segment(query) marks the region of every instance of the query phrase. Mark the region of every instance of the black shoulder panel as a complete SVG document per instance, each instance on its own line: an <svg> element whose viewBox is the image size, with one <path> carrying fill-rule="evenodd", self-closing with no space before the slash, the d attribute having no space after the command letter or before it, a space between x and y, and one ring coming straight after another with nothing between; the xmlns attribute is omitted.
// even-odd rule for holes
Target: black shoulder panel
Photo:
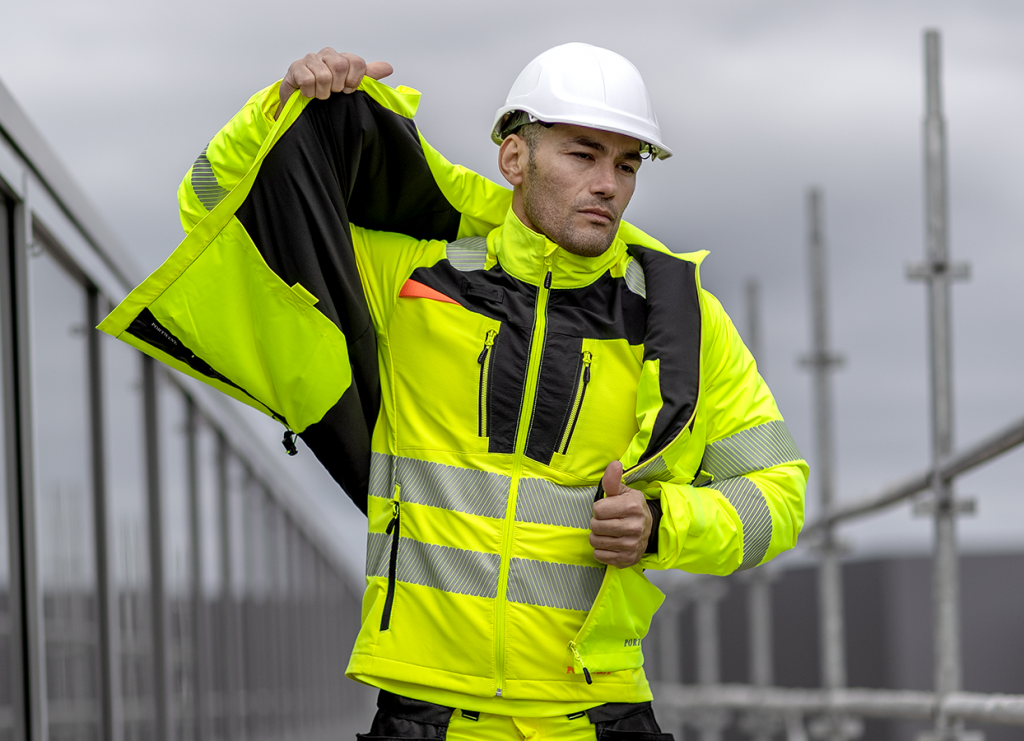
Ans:
<svg viewBox="0 0 1024 741"><path fill-rule="evenodd" d="M660 359L660 386L664 404L657 417L650 442L640 461L646 460L663 448L682 431L693 415L699 391L700 365L701 319L695 264L663 253L636 245L630 245L627 250L641 264L646 278L647 296L647 325L644 360Z"/></svg>

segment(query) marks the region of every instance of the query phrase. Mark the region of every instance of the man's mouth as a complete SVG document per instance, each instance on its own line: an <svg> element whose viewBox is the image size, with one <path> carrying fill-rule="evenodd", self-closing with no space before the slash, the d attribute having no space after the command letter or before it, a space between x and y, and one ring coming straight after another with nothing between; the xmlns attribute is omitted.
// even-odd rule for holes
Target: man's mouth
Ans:
<svg viewBox="0 0 1024 741"><path fill-rule="evenodd" d="M604 208L593 208L580 209L580 212L593 218L596 223L613 223L615 219L614 215L609 211Z"/></svg>

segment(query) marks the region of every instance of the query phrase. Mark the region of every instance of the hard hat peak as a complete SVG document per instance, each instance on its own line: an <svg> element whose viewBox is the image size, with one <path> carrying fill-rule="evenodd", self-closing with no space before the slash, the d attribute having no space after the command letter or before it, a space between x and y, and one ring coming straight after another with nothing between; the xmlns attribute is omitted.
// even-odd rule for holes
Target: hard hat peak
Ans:
<svg viewBox="0 0 1024 741"><path fill-rule="evenodd" d="M673 153L662 143L661 132L650 96L638 70L630 61L610 50L579 42L572 42L551 48L534 58L523 70L514 82L504 105L497 111L491 137L497 144L503 140L509 114L520 110L534 120L550 123L563 123L610 131L635 138L650 147L654 157L665 159Z"/></svg>

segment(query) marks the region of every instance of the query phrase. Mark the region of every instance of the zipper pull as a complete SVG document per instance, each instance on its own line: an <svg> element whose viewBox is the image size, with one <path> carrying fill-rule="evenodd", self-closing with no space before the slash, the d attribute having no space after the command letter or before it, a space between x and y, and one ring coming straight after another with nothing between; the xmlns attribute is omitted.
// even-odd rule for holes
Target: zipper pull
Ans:
<svg viewBox="0 0 1024 741"><path fill-rule="evenodd" d="M577 649L574 641L570 641L569 647L575 658L582 668L585 678L587 684L593 684L592 678L588 670L583 663L582 659Z"/></svg>
<svg viewBox="0 0 1024 741"><path fill-rule="evenodd" d="M298 450L294 438L295 436L292 430L286 429L283 436L282 443L288 455L293 456L297 455Z"/></svg>
<svg viewBox="0 0 1024 741"><path fill-rule="evenodd" d="M484 346L478 358L478 364L483 364L494 342L497 332L492 329L486 333Z"/></svg>
<svg viewBox="0 0 1024 741"><path fill-rule="evenodd" d="M584 351L583 356L584 371L583 374L583 384L589 384L591 373L591 366L593 358L591 351Z"/></svg>
<svg viewBox="0 0 1024 741"><path fill-rule="evenodd" d="M550 289L552 281L552 272L549 270L546 275L544 283L544 287L547 289Z"/></svg>
<svg viewBox="0 0 1024 741"><path fill-rule="evenodd" d="M400 504L398 500L393 500L393 516L386 528L386 534L389 535L393 532L399 519L400 513Z"/></svg>

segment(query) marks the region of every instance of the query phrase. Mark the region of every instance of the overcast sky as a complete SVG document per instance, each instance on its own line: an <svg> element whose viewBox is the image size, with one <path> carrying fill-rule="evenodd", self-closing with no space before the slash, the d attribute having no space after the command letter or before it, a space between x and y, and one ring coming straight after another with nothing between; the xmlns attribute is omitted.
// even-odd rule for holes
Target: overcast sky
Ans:
<svg viewBox="0 0 1024 741"><path fill-rule="evenodd" d="M922 259L924 244L922 182L923 30L935 26L942 34L950 182L952 256L973 265L972 280L953 289L956 442L966 445L1024 415L1024 207L1024 147L1024 2L1004 1L804 0L544 3L416 2L347 3L184 0L172 3L36 0L4 3L0 16L0 77L146 273L155 268L182 238L174 199L178 182L207 141L255 91L279 78L293 59L328 45L394 64L391 82L423 91L419 122L425 136L449 158L496 178L496 149L487 136L492 118L519 70L543 49L572 39L606 46L632 59L648 82L673 159L645 165L627 217L677 250L709 249L702 275L745 333L744 283L754 277L761 283L763 342L762 369L803 452L814 463L809 377L795 364L810 342L805 199L810 184L824 188L833 347L848 359L835 378L839 498L854 499L924 467L929 459L924 287L904 279L904 265ZM963 481L958 490L980 498L980 515L963 523L963 538L974 547L1024 545L1024 453L1017 452ZM847 530L860 554L928 546L929 524L903 509ZM318 476L299 469L313 460L308 453L287 464L337 518L341 538L358 560L364 538L352 508ZM809 512L816 492L812 473Z"/></svg>

